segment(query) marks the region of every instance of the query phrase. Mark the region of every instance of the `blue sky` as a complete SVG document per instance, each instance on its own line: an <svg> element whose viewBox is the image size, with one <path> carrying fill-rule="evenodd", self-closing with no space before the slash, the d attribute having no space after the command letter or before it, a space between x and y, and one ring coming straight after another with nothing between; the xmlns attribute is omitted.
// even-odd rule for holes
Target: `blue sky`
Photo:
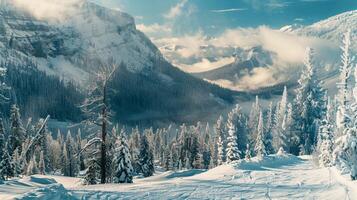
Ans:
<svg viewBox="0 0 357 200"><path fill-rule="evenodd" d="M156 24L169 24L172 29L172 33L178 35L187 34L191 34L200 30L210 35L219 34L228 28L247 27L256 27L262 25L266 25L273 28L278 28L288 24L298 23L301 24L309 24L346 11L357 9L357 0L93 0L103 5L113 8L118 8L136 17L137 24L149 25ZM174 9L172 16L168 14Z"/></svg>

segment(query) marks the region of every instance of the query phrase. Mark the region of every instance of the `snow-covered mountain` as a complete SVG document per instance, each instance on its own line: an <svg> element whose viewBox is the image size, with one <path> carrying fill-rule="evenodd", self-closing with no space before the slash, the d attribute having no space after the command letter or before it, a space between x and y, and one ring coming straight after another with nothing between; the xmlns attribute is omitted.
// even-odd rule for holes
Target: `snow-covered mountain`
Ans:
<svg viewBox="0 0 357 200"><path fill-rule="evenodd" d="M287 32L294 33L299 35L310 36L326 39L334 42L340 44L342 39L342 34L348 31L346 30L351 30L351 41L356 41L357 39L357 10L354 10L337 15L313 24L308 26L304 26L294 25L284 27L280 30ZM357 51L357 42L352 42L352 50Z"/></svg>
<svg viewBox="0 0 357 200"><path fill-rule="evenodd" d="M196 120L200 116L206 116L210 110L221 109L232 103L236 93L208 83L183 72L173 66L165 60L156 46L141 32L136 29L134 19L130 15L116 10L112 10L87 1L80 1L73 5L72 12L59 20L51 20L35 18L28 10L19 8L6 1L1 1L0 12L0 62L10 67L15 66L35 66L38 70L45 71L47 75L52 75L79 85L81 90L87 87L90 76L102 65L114 62L121 66L116 77L115 84L117 92L113 97L113 107L120 121L159 121L163 119L167 121L181 121ZM66 93L50 105L54 107L57 101L66 101ZM22 100L21 91L15 91L17 98ZM29 107L25 102L22 109ZM50 89L49 93L57 92Z"/></svg>
<svg viewBox="0 0 357 200"><path fill-rule="evenodd" d="M249 49L245 49L237 48L234 55L235 59L233 63L226 65L217 69L210 70L205 72L198 73L194 73L195 76L206 79L210 80L214 80L225 79L233 82L238 81L239 77L241 77L249 73L253 69L257 67L266 67L273 64L273 61L276 56L273 52L265 51L261 46L257 46Z"/></svg>
<svg viewBox="0 0 357 200"><path fill-rule="evenodd" d="M345 32L351 29L351 49L352 53L357 53L357 35L357 11L350 11L329 18L325 20L306 26L297 24L289 25L283 27L277 31L281 33L279 37L283 38L282 41L287 37L295 37L297 41L301 41L301 45L310 46L316 49L315 59L321 79L325 79L326 87L333 91L335 90L335 83L338 72L338 68L340 64L340 56L341 52L338 46L342 45L342 37ZM228 88L240 90L244 76L264 77L264 74L268 76L268 72L273 72L270 76L278 81L267 81L258 87L252 89L262 91L271 90L276 84L280 89L282 84L293 85L297 78L302 65L302 58L300 63L296 62L289 63L285 62L280 62L277 58L281 54L288 52L295 52L290 47L279 49L280 52L267 51L264 45L261 48L253 47L253 51L249 49L248 51L256 52L253 57L247 57L246 54L238 54L238 60L230 64L205 72L195 74L197 77L204 78ZM258 75L250 72L258 69L263 72ZM276 43L268 43L269 48ZM269 67L269 70L260 70L265 67ZM279 79L280 76L284 78ZM278 40L276 42L282 42Z"/></svg>

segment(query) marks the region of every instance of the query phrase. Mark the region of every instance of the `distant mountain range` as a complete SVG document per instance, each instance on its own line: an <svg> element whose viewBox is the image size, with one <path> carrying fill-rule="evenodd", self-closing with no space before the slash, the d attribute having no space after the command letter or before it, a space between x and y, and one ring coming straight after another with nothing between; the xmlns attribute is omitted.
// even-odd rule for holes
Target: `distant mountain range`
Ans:
<svg viewBox="0 0 357 200"><path fill-rule="evenodd" d="M335 93L335 85L338 72L338 67L340 63L340 56L341 52L338 47L342 44L342 36L347 30L351 30L351 53L357 53L357 11L350 11L329 18L325 20L306 26L295 24L282 27L279 31L285 33L298 36L321 39L329 42L335 49L333 53L324 51L323 47L318 53L324 55L317 55L316 60L317 66L322 66L318 70L321 79L325 80L327 89L328 87L331 91L331 95ZM227 88L235 89L234 84L238 83L241 77L250 73L255 68L265 67L270 66L274 67L278 63L275 63L275 54L266 50L260 46L249 49L239 51L244 53L234 55L237 57L233 63L211 70L193 74L196 76L216 83L227 82L232 83ZM299 74L295 69L292 73L291 79L276 83L274 84L280 88L283 84L294 86L293 82L295 82ZM274 85L268 85L265 87L263 86L258 89L250 90L252 93L268 92L274 88Z"/></svg>

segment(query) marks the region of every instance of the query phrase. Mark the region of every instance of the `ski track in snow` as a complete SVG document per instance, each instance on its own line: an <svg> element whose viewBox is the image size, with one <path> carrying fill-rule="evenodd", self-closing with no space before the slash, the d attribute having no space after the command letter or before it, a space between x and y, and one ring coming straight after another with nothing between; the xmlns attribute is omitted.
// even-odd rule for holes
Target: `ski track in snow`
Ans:
<svg viewBox="0 0 357 200"><path fill-rule="evenodd" d="M53 176L36 176L36 178L24 179L13 181L9 181L3 185L0 185L0 199L4 199L19 198L19 194L26 192L42 199L48 199L45 192L52 190L43 189L53 187L53 185L45 186L47 181L43 182L36 179L55 180L66 188L68 194L62 196L68 199L81 199L85 200L104 199L108 200L115 199L147 199L151 200L170 199L317 199L330 200L357 199L357 183L348 180L348 177L341 176L335 168L316 168L309 157L302 157L298 158L293 156L281 157L275 155L261 161L255 158L250 162L238 162L234 164L220 166L205 172L201 170L195 170L180 172L164 172L148 178L134 179L134 184L113 184L86 186L80 185L80 180L77 178L72 178ZM33 199L31 196L21 195L19 199ZM35 179L35 183L29 180ZM36 194L39 192L44 194ZM58 192L65 192L61 190Z"/></svg>

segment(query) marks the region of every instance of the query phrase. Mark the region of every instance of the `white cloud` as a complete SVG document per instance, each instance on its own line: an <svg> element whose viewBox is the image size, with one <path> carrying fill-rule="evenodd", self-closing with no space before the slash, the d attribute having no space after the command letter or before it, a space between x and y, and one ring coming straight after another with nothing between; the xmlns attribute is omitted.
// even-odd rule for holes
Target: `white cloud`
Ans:
<svg viewBox="0 0 357 200"><path fill-rule="evenodd" d="M225 9L215 10L211 10L211 12L219 13L234 12L238 12L248 10L245 8L233 8L229 9Z"/></svg>
<svg viewBox="0 0 357 200"><path fill-rule="evenodd" d="M187 3L189 1L187 0L180 0L180 2L178 2L175 6L171 7L168 13L164 14L164 17L167 19L172 19L176 18L181 15L182 15L183 11L183 9Z"/></svg>
<svg viewBox="0 0 357 200"><path fill-rule="evenodd" d="M79 4L80 3L84 1L82 0L29 0L10 0L15 6L21 9L23 9L30 13L35 17L39 19L57 20L61 20L66 17L70 15L71 13L75 11L75 5Z"/></svg>
<svg viewBox="0 0 357 200"><path fill-rule="evenodd" d="M147 34L152 37L157 37L159 34L162 35L170 34L172 32L172 28L171 27L167 25L163 25L156 23L149 25L141 24L137 24L136 27L139 30Z"/></svg>
<svg viewBox="0 0 357 200"><path fill-rule="evenodd" d="M287 79L291 78L291 74L297 75L291 70L298 70L301 65L305 52L307 46L313 47L317 53L317 59L322 60L330 59L331 55L335 54L337 49L335 44L329 41L313 37L306 37L280 31L264 26L256 28L245 28L229 29L225 31L221 35L214 37L209 37L201 31L195 34L176 37L169 36L156 39L153 40L167 59L186 72L201 72L215 69L233 62L233 55L237 48L249 50L253 47L261 46L265 51L273 53L273 66L253 69L252 71L239 78L240 81L232 82L225 80L214 80L221 85L239 90L246 89L256 89L263 86L273 85ZM245 53L241 55L246 60Z"/></svg>

